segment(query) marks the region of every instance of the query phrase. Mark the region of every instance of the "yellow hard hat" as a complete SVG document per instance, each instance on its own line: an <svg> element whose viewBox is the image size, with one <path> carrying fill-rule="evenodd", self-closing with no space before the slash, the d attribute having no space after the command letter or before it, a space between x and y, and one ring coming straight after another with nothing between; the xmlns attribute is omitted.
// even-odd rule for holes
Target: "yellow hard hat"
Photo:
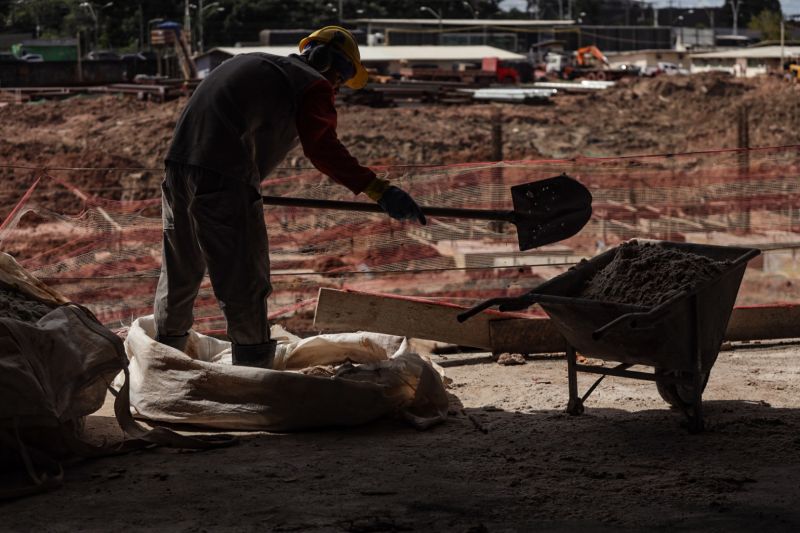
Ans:
<svg viewBox="0 0 800 533"><path fill-rule="evenodd" d="M302 52L310 42L316 42L326 44L331 44L343 52L352 63L356 73L353 77L345 81L345 85L353 89L359 89L365 86L368 78L368 74L361 62L359 49L356 41L351 32L344 28L339 26L327 26L315 31L308 36L302 39L299 44L299 50Z"/></svg>

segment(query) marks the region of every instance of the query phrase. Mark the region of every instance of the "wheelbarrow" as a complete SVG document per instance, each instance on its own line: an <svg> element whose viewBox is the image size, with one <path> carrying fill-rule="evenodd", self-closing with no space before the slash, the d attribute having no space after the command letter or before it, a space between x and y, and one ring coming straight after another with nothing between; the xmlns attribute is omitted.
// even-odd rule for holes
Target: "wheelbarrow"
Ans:
<svg viewBox="0 0 800 533"><path fill-rule="evenodd" d="M461 321L496 304L501 311L523 310L537 302L550 317L554 325L565 338L569 393L568 413L578 415L584 412L584 403L606 375L654 381L661 398L687 415L689 432L701 432L703 428L702 394L718 354L748 261L761 253L758 249L750 248L692 244L662 241L661 245L730 263L715 277L688 290L680 292L657 306L649 307L586 299L579 296L586 282L614 259L616 247L576 266L519 297L488 300L458 316ZM602 375L582 396L578 394L577 371ZM613 368L598 367L577 363L576 351L588 357L621 363ZM651 366L654 372L628 371L634 365Z"/></svg>

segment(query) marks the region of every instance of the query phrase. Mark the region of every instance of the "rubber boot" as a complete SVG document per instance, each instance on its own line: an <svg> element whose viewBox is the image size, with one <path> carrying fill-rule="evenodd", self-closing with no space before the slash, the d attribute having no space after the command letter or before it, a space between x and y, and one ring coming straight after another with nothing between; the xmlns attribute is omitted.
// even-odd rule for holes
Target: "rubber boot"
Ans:
<svg viewBox="0 0 800 533"><path fill-rule="evenodd" d="M160 343L165 345L176 349L184 353L189 337L188 333L180 336L169 336L157 334L155 340Z"/></svg>
<svg viewBox="0 0 800 533"><path fill-rule="evenodd" d="M253 345L248 345L232 344L232 355L233 365L238 366L243 366L256 367L268 369L272 369L277 346L277 341L271 340L266 343Z"/></svg>

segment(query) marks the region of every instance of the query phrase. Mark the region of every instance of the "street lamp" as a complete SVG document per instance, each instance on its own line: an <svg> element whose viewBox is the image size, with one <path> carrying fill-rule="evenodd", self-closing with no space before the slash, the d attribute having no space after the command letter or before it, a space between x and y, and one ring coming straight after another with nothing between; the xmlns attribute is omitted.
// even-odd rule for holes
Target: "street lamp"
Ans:
<svg viewBox="0 0 800 533"><path fill-rule="evenodd" d="M201 54L204 50L204 22L207 17L216 13L225 11L224 7L220 6L219 2L211 2L210 4L204 5L203 0L199 0L198 6L191 5L198 9L198 50Z"/></svg>
<svg viewBox="0 0 800 533"><path fill-rule="evenodd" d="M35 35L37 39L40 37L41 29L39 14L39 11L35 3L30 3L31 7L29 13L32 14L35 22ZM16 0L15 4L21 6L27 3L26 0ZM12 5L11 10L11 18L13 24L13 14L14 8Z"/></svg>
<svg viewBox="0 0 800 533"><path fill-rule="evenodd" d="M477 9L468 1L467 0L463 0L462 3L463 6L468 8L471 12L474 19L477 19L479 14Z"/></svg>
<svg viewBox="0 0 800 533"><path fill-rule="evenodd" d="M739 10L741 6L744 2L744 0L731 0L731 3L730 3L733 14L733 34L738 36L738 18Z"/></svg>
<svg viewBox="0 0 800 533"><path fill-rule="evenodd" d="M84 1L79 4L79 6L87 10L92 18L94 27L94 44L96 48L99 43L98 17L97 13L109 7L113 6L113 2L108 2L102 6L99 7L97 11L95 11L94 6L90 2Z"/></svg>
<svg viewBox="0 0 800 533"><path fill-rule="evenodd" d="M442 21L442 17L440 13L427 6L421 6L419 11L425 12L429 12L438 19L439 23L439 40L440 44L442 35L441 34L443 30Z"/></svg>

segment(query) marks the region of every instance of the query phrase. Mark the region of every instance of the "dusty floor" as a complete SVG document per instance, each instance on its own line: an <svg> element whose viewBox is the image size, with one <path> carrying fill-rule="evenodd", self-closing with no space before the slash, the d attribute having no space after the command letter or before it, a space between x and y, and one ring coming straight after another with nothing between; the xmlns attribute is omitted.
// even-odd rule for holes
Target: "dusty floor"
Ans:
<svg viewBox="0 0 800 533"><path fill-rule="evenodd" d="M521 366L500 366L484 355L453 355L441 361L453 381L451 415L446 424L421 433L397 421L384 421L353 429L287 434L248 434L233 448L195 453L158 450L87 462L68 468L65 487L52 493L0 505L2 531L107 531L127 529L185 531L532 531L622 530L797 531L800 526L800 447L800 344L781 344L724 351L714 367L706 393L707 432L689 436L679 413L669 411L651 383L608 378L589 399L585 416L573 417L563 413L567 391L564 359L529 360ZM113 425L108 404L90 423L98 435ZM591 382L588 376L580 380L583 389Z"/></svg>

